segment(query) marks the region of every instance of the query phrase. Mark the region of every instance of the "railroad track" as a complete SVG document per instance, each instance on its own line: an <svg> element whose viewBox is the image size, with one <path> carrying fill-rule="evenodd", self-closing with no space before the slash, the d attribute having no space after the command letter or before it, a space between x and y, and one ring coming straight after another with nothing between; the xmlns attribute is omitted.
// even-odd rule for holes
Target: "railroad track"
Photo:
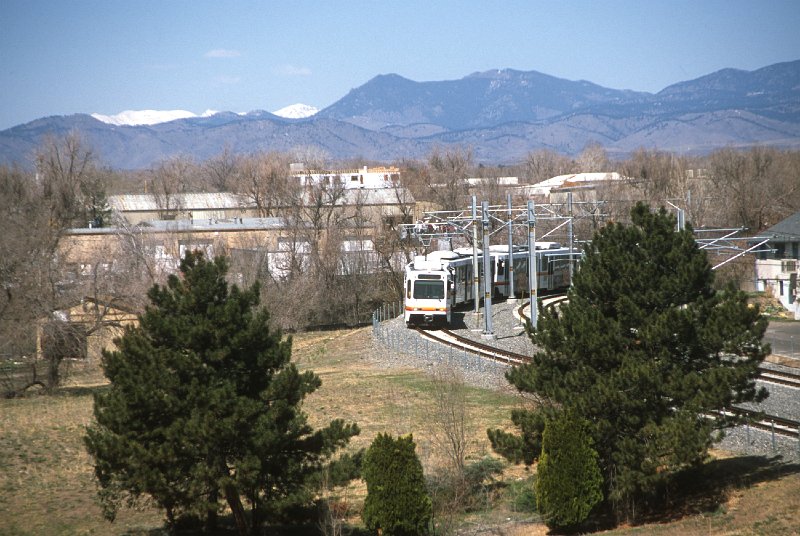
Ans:
<svg viewBox="0 0 800 536"><path fill-rule="evenodd" d="M481 357L511 365L516 365L530 362L530 358L526 356L497 348L497 347L475 341L460 335L448 329L430 330L423 329L419 327L414 327L416 331L420 336L444 345L475 354Z"/></svg>
<svg viewBox="0 0 800 536"><path fill-rule="evenodd" d="M761 381L800 389L800 374L784 371L780 371L768 368L762 367L758 370L760 370L759 380Z"/></svg>
<svg viewBox="0 0 800 536"><path fill-rule="evenodd" d="M760 372L759 379L760 381L788 387L800 389L800 374L786 371L781 371L764 367L760 367ZM566 294L558 294L543 299L542 302L544 308L556 306L567 299ZM525 303L517 309L520 317L524 316L523 311L529 305Z"/></svg>
<svg viewBox="0 0 800 536"><path fill-rule="evenodd" d="M420 336L447 346L479 355L481 357L512 365L524 364L530 362L530 357L520 354L500 349L491 345L472 340L448 329L428 330L417 327L416 330ZM761 367L758 379L761 381L787 387L800 389L800 374Z"/></svg>
<svg viewBox="0 0 800 536"><path fill-rule="evenodd" d="M560 303L567 300L567 295L562 293L557 294L553 294L542 298L542 303L544 308L554 307ZM519 317L523 318L525 317L524 310L529 306L529 301L523 303L517 310Z"/></svg>
<svg viewBox="0 0 800 536"><path fill-rule="evenodd" d="M800 421L777 416L764 414L761 412L739 408L732 408L734 409L719 412L717 413L726 416L743 416L755 419L746 424L752 428L796 439L800 439Z"/></svg>
<svg viewBox="0 0 800 536"><path fill-rule="evenodd" d="M510 365L517 365L530 363L531 357L504 350L491 345L473 340L448 329L428 330L418 327L414 328L420 336L444 345L477 355L484 358ZM723 413L730 416L736 414L750 417L755 419L748 424L752 428L788 437L800 439L800 421L738 408ZM759 380L793 388L800 388L800 374L775 370L761 367ZM554 296L545 300L544 307L553 306L567 298L563 296ZM520 316L527 304L523 304L519 309Z"/></svg>

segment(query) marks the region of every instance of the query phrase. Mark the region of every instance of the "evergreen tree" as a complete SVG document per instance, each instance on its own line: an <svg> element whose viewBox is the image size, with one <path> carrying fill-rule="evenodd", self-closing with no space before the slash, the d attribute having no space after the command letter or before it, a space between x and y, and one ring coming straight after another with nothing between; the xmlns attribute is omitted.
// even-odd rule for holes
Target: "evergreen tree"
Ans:
<svg viewBox="0 0 800 536"><path fill-rule="evenodd" d="M636 498L654 490L671 471L702 461L715 436L714 432L736 423L736 418L709 419L705 416L738 403L761 400L767 395L764 389L757 390L754 381L768 348L761 343L768 322L746 303L746 295L730 287L715 292L714 277L704 251L697 247L691 227L676 233L676 220L663 209L654 214L642 203L632 209L632 225L612 223L599 230L587 248L565 303L557 310L543 310L532 338L539 349L529 364L512 369L506 378L521 391L535 393L552 404L586 417L599 457L606 492L619 513L629 515ZM535 425L526 431L535 437L525 439L533 445L542 429Z"/></svg>
<svg viewBox="0 0 800 536"><path fill-rule="evenodd" d="M206 260L200 252L189 252L180 264L181 277L171 275L166 286L155 285L148 293L151 303L140 317L138 327L129 327L117 342L120 350L103 352L103 367L111 388L95 396L95 423L88 428L85 440L94 464L106 515L112 520L120 504L148 497L165 510L170 526L188 518L206 522L213 529L223 498L230 507L239 532L258 531L266 507L298 490L340 446L359 431L356 425L336 420L324 429L313 431L300 407L303 398L321 385L314 372L300 373L291 361L291 340L270 329L268 312L259 306L258 285L245 290L226 284L226 259ZM250 508L250 516L245 515L242 496Z"/></svg>
<svg viewBox="0 0 800 536"><path fill-rule="evenodd" d="M426 491L422 466L415 452L415 444L411 435L394 439L389 434L379 434L366 452L363 465L363 477L367 485L367 497L365 501L362 517L368 529L377 531L386 536L410 536L427 534L432 514L431 500Z"/></svg>
<svg viewBox="0 0 800 536"><path fill-rule="evenodd" d="M560 529L577 527L587 519L592 509L603 500L602 477L598 464L598 455L593 447L591 438L586 429L586 421L567 413L560 414L555 419L547 421L543 434L541 458L537 468L536 495L538 509L548 527Z"/></svg>

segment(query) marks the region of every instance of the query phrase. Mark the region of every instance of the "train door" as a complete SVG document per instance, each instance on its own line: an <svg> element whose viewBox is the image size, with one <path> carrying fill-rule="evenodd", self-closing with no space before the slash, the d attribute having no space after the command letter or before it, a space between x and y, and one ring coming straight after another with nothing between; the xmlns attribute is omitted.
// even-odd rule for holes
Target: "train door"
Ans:
<svg viewBox="0 0 800 536"><path fill-rule="evenodd" d="M514 260L514 285L515 293L520 296L525 296L529 290L528 271L528 263L527 252L523 255L515 255Z"/></svg>
<svg viewBox="0 0 800 536"><path fill-rule="evenodd" d="M491 288L492 296L494 297L498 295L497 279L496 268L497 259L494 257L490 257L490 264L489 262L490 270L489 281L491 281Z"/></svg>
<svg viewBox="0 0 800 536"><path fill-rule="evenodd" d="M507 296L508 292L507 263L507 257L497 255L492 259L495 261L494 265L496 265L494 277L494 286L493 295L498 297L501 296Z"/></svg>
<svg viewBox="0 0 800 536"><path fill-rule="evenodd" d="M553 268L551 260L549 255L542 254L540 259L541 265L541 272L543 275L542 277L541 288L547 290L552 289L552 278Z"/></svg>
<svg viewBox="0 0 800 536"><path fill-rule="evenodd" d="M472 268L471 264L461 264L457 270L457 280L456 282L458 294L458 299L459 303L464 303L472 298Z"/></svg>
<svg viewBox="0 0 800 536"><path fill-rule="evenodd" d="M471 263L465 266L464 289L464 298L465 296L464 302L474 299L473 292L473 268Z"/></svg>

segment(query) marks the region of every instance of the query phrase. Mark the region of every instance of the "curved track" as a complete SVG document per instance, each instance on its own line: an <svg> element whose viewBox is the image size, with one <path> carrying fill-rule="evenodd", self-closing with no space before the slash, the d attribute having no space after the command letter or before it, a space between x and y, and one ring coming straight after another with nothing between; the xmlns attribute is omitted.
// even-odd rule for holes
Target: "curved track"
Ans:
<svg viewBox="0 0 800 536"><path fill-rule="evenodd" d="M492 360L513 366L530 362L531 357L501 349L491 345L473 340L448 329L428 330L416 327L416 331L420 336L447 346L478 355L483 358ZM790 419L739 408L725 414L749 416L756 419L750 422L750 427L794 438L800 438L800 421ZM761 367L759 380L792 388L800 388L800 374L797 374ZM545 308L555 306L566 299L565 294L548 297L543 303ZM528 304L523 304L518 310L521 317L523 313Z"/></svg>
<svg viewBox="0 0 800 536"><path fill-rule="evenodd" d="M414 328L420 336L444 345L479 355L481 357L513 365L528 363L531 359L527 356L504 350L498 348L490 345L478 342L462 336L448 329L428 330L418 327Z"/></svg>

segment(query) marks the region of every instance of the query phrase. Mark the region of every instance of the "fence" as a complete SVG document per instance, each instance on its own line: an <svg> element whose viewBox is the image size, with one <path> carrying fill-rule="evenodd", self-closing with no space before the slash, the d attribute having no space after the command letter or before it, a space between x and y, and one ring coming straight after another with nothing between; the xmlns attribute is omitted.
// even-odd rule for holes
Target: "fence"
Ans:
<svg viewBox="0 0 800 536"><path fill-rule="evenodd" d="M372 333L374 342L392 353L392 360L396 362L405 361L409 365L431 371L437 367L458 368L467 384L477 387L494 389L509 386L503 374L508 369L507 365L482 358L466 350L438 343L422 337L416 331L405 328L401 320L390 325L389 321L397 319L403 312L403 301L394 303L388 303L373 312L372 323Z"/></svg>
<svg viewBox="0 0 800 536"><path fill-rule="evenodd" d="M503 373L508 366L484 359L467 351L440 344L422 337L414 330L405 329L402 321L389 324L404 312L402 302L385 303L372 314L372 327L373 341L392 354L392 360L397 362L404 361L413 366L428 370L437 367L458 367L464 376L465 382L477 387L490 388L499 388L508 386ZM741 453L766 456L781 456L787 460L800 461L800 437L794 438L779 434L774 430L768 431L758 430L745 425L737 428L726 431L726 437L718 446L723 449Z"/></svg>

